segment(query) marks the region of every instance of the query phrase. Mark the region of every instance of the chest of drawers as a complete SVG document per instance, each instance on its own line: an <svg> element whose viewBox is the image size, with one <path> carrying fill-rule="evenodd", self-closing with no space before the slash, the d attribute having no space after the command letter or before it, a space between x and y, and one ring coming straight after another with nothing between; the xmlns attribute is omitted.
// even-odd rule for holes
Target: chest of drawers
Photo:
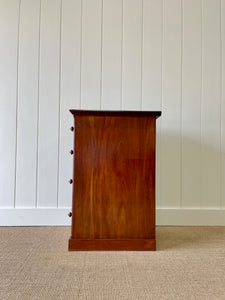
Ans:
<svg viewBox="0 0 225 300"><path fill-rule="evenodd" d="M74 156L73 169L73 178L70 182L73 184L71 236L69 240L69 250L156 250L155 229L155 151L156 129L156 118L160 116L162 112L112 111L98 111L70 110L74 117L74 148L72 152Z"/></svg>

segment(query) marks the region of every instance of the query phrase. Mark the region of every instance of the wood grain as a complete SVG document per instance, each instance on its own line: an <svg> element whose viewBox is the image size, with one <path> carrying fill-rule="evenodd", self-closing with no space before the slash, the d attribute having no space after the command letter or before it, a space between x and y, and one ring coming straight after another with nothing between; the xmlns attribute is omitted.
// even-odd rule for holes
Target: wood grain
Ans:
<svg viewBox="0 0 225 300"><path fill-rule="evenodd" d="M74 175L72 220L72 242L69 243L70 250L76 250L80 248L80 242L74 242L73 240L80 240L113 239L120 240L121 244L113 244L113 249L119 247L127 247L133 249L134 240L146 239L155 240L155 124L156 116L152 117L152 112L147 116L147 112L136 113L136 116L121 116L123 112L120 112L120 116L111 116L112 112L101 112L101 115L84 115L88 112L77 111L73 111L75 118L75 140ZM104 243L94 243L88 244L85 242L84 248L88 247L93 250L97 247L104 248ZM128 239L134 239L130 245L127 241L124 245L122 241ZM145 248L143 244L136 247L141 248L141 245ZM107 245L106 250L111 247ZM157 111L156 115L161 114Z"/></svg>
<svg viewBox="0 0 225 300"><path fill-rule="evenodd" d="M80 239L70 239L69 242L69 248L72 250L82 251L93 250L121 250L128 251L126 250L133 251L139 250L143 251L156 250L156 241L152 239L142 239L136 240L138 239L132 240L134 239L126 240L117 240L109 239L111 240L105 239L98 239L92 240L84 239L78 240Z"/></svg>

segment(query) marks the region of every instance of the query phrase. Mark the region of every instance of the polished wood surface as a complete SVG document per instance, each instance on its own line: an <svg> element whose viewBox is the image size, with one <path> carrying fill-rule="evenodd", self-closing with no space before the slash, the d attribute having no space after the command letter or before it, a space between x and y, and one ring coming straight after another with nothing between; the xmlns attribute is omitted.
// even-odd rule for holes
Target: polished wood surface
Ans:
<svg viewBox="0 0 225 300"><path fill-rule="evenodd" d="M137 251L135 250L143 251L156 250L156 241L153 239L128 239L126 240L120 239L74 239L70 238L69 243L69 249L72 250L84 251L97 250L95 251L102 250L111 250L109 251L118 250L123 250L125 251L129 250Z"/></svg>
<svg viewBox="0 0 225 300"><path fill-rule="evenodd" d="M160 112L155 115L137 112L131 115L115 114L108 112L97 113L77 111L71 111L75 116L74 147L73 205L72 210L72 233L69 243L69 250L155 250L155 142L156 118Z"/></svg>
<svg viewBox="0 0 225 300"><path fill-rule="evenodd" d="M157 117L161 116L161 111L133 111L135 110L129 111L125 110L125 111L118 110L114 111L108 111L100 110L102 111L94 110L70 110L71 113L75 116L117 116L139 117L145 117L143 116L150 117ZM70 127L73 128L74 130L74 127Z"/></svg>

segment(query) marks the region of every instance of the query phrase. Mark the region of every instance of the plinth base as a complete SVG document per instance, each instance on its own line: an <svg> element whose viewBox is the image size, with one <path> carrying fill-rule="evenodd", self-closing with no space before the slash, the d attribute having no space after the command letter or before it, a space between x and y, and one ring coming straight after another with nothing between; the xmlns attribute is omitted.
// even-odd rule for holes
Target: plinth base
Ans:
<svg viewBox="0 0 225 300"><path fill-rule="evenodd" d="M69 241L69 251L103 251L112 251L116 250L131 251L155 251L156 249L156 240L154 239L74 239L70 238Z"/></svg>

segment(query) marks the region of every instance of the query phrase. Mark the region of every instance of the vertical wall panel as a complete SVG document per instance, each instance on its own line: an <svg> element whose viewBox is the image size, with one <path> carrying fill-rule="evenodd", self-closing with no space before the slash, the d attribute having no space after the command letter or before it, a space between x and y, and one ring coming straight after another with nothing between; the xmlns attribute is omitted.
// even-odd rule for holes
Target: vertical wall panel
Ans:
<svg viewBox="0 0 225 300"><path fill-rule="evenodd" d="M163 52L163 104L162 108L163 112L162 118L161 159L162 172L161 173L161 203L163 207L180 207L181 183L181 139L180 135L181 109L181 28L181 0L172 0L170 1L164 1L164 29Z"/></svg>
<svg viewBox="0 0 225 300"><path fill-rule="evenodd" d="M141 90L142 74L142 1L138 0L123 0L123 42L122 65L122 109L129 110L141 110L141 100L142 94Z"/></svg>
<svg viewBox="0 0 225 300"><path fill-rule="evenodd" d="M68 110L72 108L94 109L153 110L162 110L162 117L157 120L157 161L156 182L157 207L163 208L202 209L209 208L216 209L225 209L225 30L225 0L0 0L0 202L0 207L57 207L71 207L72 191L68 181L72 173L72 155L68 154L73 144L73 136L69 129L74 121Z"/></svg>
<svg viewBox="0 0 225 300"><path fill-rule="evenodd" d="M0 1L0 77L0 206L9 207L14 207L15 170L16 133L16 127L17 95L17 63L19 14L19 7L20 1L9 0L7 1Z"/></svg>
<svg viewBox="0 0 225 300"><path fill-rule="evenodd" d="M221 182L221 204L222 208L225 208L225 183L224 185L225 179L225 0L222 0L221 3L221 52L222 50L221 61Z"/></svg>
<svg viewBox="0 0 225 300"><path fill-rule="evenodd" d="M143 0L143 29L142 72L142 110L161 110L162 94L162 33L163 35L162 28L163 22L162 18L163 0ZM156 160L156 203L158 208L160 205L160 194L161 190L160 185L160 171L161 167L160 148L161 119L161 118L157 120L156 153L157 151Z"/></svg>
<svg viewBox="0 0 225 300"><path fill-rule="evenodd" d="M112 1L110 0L105 0L103 3L103 28L102 61L102 95L101 108L108 110L119 110L121 107L121 67L122 57L121 53L122 39L122 0L116 0Z"/></svg>
<svg viewBox="0 0 225 300"><path fill-rule="evenodd" d="M17 159L16 182L16 206L35 207L36 189L36 174L37 142L37 121L38 99L38 76L39 34L39 15L40 1L34 0L23 0L21 3L19 43L18 79L18 111L17 134Z"/></svg>
<svg viewBox="0 0 225 300"><path fill-rule="evenodd" d="M201 116L201 45L201 19L202 11L201 0L183 0L183 51L182 58L183 56L182 88L182 186L182 207L199 207L201 198Z"/></svg>
<svg viewBox="0 0 225 300"><path fill-rule="evenodd" d="M68 153L73 147L73 134L69 129L73 124L73 118L68 109L80 109L80 50L81 28L81 0L68 0L63 2L62 9L62 15L61 56L61 82L60 113L60 134L59 157L59 186L58 205L61 207L71 206L72 202L72 190L71 186L68 182L72 175L72 166L73 156Z"/></svg>
<svg viewBox="0 0 225 300"><path fill-rule="evenodd" d="M220 86L220 11L220 0L205 0L203 3L203 30L202 34L203 42L203 49L202 58L203 62L202 101L202 207L219 207L220 203L220 99L221 101L220 94L221 89Z"/></svg>
<svg viewBox="0 0 225 300"><path fill-rule="evenodd" d="M57 206L58 156L58 144L59 112L59 85L60 63L60 0L43 0L41 8L41 20L40 65L40 80L39 103L39 121L38 150L38 182L37 205L40 207L44 206L53 207Z"/></svg>
<svg viewBox="0 0 225 300"><path fill-rule="evenodd" d="M142 74L142 85L143 89L142 94L142 106L143 110L161 110L162 86L161 81L162 83L162 74L161 57L162 53L161 49L162 45L162 5L163 5L161 0L143 0L143 49Z"/></svg>
<svg viewBox="0 0 225 300"><path fill-rule="evenodd" d="M81 107L84 109L100 109L101 104L101 50L102 28L102 0L82 0L82 45L81 78Z"/></svg>

